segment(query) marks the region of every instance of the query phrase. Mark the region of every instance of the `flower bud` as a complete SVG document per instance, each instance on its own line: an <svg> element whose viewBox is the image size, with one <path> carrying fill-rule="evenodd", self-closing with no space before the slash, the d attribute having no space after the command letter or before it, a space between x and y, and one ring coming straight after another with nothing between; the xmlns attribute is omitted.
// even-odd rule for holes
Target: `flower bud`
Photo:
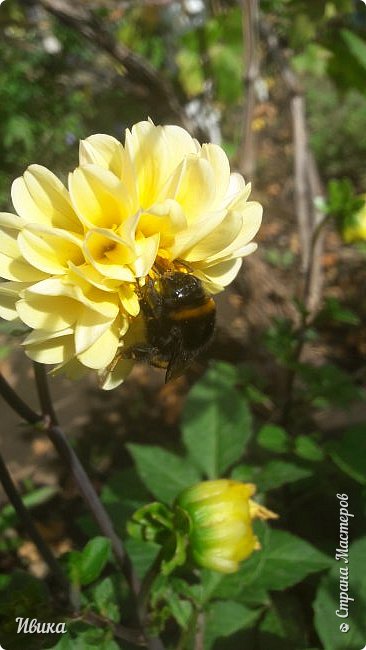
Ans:
<svg viewBox="0 0 366 650"><path fill-rule="evenodd" d="M252 521L255 517L262 519L275 519L277 515L249 498L255 493L255 485L226 479L202 482L183 491L177 499L176 505L185 511L190 521L189 540L192 559L197 565L223 573L232 573L238 570L240 562L248 557L255 550L260 549L260 544L252 529Z"/></svg>
<svg viewBox="0 0 366 650"><path fill-rule="evenodd" d="M359 198L365 201L361 208L354 215L350 223L346 223L343 228L342 235L343 239L345 243L349 244L357 242L366 241L366 194L359 196Z"/></svg>

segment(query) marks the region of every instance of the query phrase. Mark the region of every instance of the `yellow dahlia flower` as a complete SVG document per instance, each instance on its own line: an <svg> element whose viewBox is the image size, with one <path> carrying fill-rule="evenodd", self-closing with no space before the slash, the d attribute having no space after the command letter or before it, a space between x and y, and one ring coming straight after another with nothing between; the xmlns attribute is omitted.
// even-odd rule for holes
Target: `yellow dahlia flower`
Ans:
<svg viewBox="0 0 366 650"><path fill-rule="evenodd" d="M208 292L217 293L235 278L244 257L257 248L251 241L260 226L262 210L257 202L248 202L250 187L239 174L231 173L226 155L219 146L211 144L200 145L182 128L175 126L156 126L149 121L139 123L126 133L124 146L112 136L95 134L81 142L79 166L69 176L67 189L53 173L40 165L32 165L12 184L12 201L17 214L1 213L0 275L8 281L0 284L0 316L8 320L19 319L32 330L24 342L27 355L40 363L51 364L73 376L94 368L101 376L112 363L112 367L103 387L111 388L121 383L133 364L133 360L121 358L114 364L118 351L142 339L138 292L159 258L172 265L185 264L203 283Z"/></svg>
<svg viewBox="0 0 366 650"><path fill-rule="evenodd" d="M195 563L200 566L223 573L231 573L237 571L240 563L261 546L252 529L252 522L253 518L268 519L278 518L276 514L250 499L255 492L255 486L228 479L220 479L211 481L205 481L183 491L177 499L177 505L188 515L190 522L189 541L192 557Z"/></svg>

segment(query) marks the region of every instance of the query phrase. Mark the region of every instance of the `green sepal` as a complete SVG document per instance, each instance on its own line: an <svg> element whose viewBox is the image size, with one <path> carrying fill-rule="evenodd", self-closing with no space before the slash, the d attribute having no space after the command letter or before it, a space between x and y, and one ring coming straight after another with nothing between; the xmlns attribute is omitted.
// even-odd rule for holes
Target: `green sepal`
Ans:
<svg viewBox="0 0 366 650"><path fill-rule="evenodd" d="M153 502L142 507L133 514L131 519L127 524L127 531L133 537L140 540L154 542L163 545L166 539L174 529L174 514L170 508L159 502Z"/></svg>
<svg viewBox="0 0 366 650"><path fill-rule="evenodd" d="M188 542L188 535L190 527L190 521L186 512L177 505L171 508L159 502L153 502L142 507L135 512L127 525L127 531L133 537L142 541L150 542L154 542L162 546L162 550L160 554L160 570L163 575L169 575L176 567L184 564L186 560L186 550Z"/></svg>

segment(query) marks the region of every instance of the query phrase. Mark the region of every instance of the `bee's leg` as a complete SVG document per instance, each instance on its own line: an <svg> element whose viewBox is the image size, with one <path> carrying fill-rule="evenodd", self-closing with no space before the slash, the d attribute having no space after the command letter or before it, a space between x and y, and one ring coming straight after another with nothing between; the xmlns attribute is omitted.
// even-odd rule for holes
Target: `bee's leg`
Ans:
<svg viewBox="0 0 366 650"><path fill-rule="evenodd" d="M149 362L152 357L158 354L157 348L153 347L147 343L145 344L143 342L132 346L126 349L121 352L121 357L127 359L133 359L137 361L145 361Z"/></svg>
<svg viewBox="0 0 366 650"><path fill-rule="evenodd" d="M143 291L141 303L145 316L150 317L154 319L158 319L161 317L162 309L162 298L160 293L155 289L153 280L149 277L148 277Z"/></svg>
<svg viewBox="0 0 366 650"><path fill-rule="evenodd" d="M121 357L127 359L133 359L140 362L144 362L148 363L153 366L161 368L166 368L168 364L168 360L165 361L162 357L159 349L148 344L141 343L136 345L132 346L121 353Z"/></svg>

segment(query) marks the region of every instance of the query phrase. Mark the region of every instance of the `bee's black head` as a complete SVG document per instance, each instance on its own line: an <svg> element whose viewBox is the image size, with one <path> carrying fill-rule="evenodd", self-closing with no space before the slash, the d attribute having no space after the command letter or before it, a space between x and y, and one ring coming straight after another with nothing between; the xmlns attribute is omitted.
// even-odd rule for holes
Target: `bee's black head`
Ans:
<svg viewBox="0 0 366 650"><path fill-rule="evenodd" d="M176 306L179 304L181 307L185 306L190 307L200 303L206 298L206 293L200 280L193 275L181 272L171 272L163 275L159 281L161 294L166 302Z"/></svg>

